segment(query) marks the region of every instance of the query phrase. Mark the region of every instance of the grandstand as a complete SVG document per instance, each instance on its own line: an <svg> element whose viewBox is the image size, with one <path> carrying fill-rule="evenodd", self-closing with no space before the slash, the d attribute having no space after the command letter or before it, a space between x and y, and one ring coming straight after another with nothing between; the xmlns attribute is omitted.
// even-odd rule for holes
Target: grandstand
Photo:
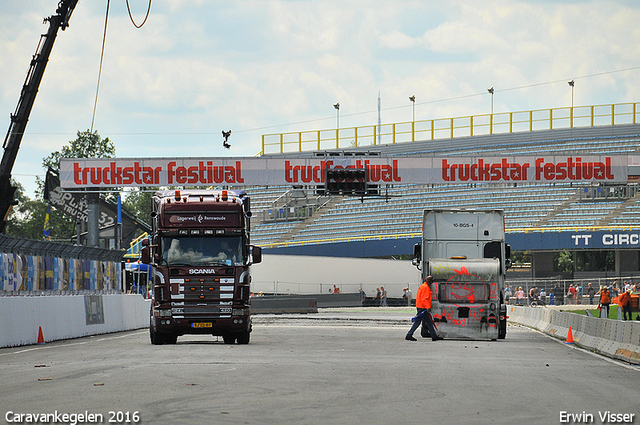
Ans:
<svg viewBox="0 0 640 425"><path fill-rule="evenodd" d="M627 185L605 186L589 183L556 183L552 185L514 183L508 184L393 185L383 189L384 197L368 198L342 197L324 198L313 196L313 188L308 188L304 213L300 213L300 204L280 204L275 200L285 198L291 187L250 188L255 217L252 234L253 242L267 248L296 245L321 244L361 238L396 238L400 236L414 235L420 232L422 211L426 208L501 208L505 210L505 224L507 232L526 232L543 229L560 231L582 227L601 227L624 226L630 228L640 228L640 198L635 181L630 181ZM640 124L621 125L500 134L438 140L418 141L344 149L347 154L374 150L382 155L395 156L420 156L549 155L637 154L640 147ZM630 180L638 173L630 167Z"/></svg>

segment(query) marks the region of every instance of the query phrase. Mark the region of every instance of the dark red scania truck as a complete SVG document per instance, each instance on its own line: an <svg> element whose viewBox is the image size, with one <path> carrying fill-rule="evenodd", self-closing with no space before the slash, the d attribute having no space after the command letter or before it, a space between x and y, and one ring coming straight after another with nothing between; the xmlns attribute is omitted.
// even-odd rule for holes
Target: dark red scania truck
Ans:
<svg viewBox="0 0 640 425"><path fill-rule="evenodd" d="M251 330L250 301L250 265L261 261L261 247L250 246L250 200L244 191L218 190L185 190L181 191L157 191L153 197L152 234L142 251L142 262L153 265L153 288L150 323L150 337L152 345L175 344L178 336L189 334L209 334L223 337L225 343L249 344Z"/></svg>

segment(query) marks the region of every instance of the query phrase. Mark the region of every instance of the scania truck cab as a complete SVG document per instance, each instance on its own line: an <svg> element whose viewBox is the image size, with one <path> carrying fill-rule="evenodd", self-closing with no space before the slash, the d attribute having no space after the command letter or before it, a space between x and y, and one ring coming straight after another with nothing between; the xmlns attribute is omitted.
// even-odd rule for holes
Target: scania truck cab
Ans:
<svg viewBox="0 0 640 425"><path fill-rule="evenodd" d="M157 191L153 197L152 234L142 251L142 261L153 265L153 287L150 324L150 338L152 344L175 344L179 336L187 334L209 334L223 337L225 343L249 344L251 330L250 301L250 265L261 262L261 248L250 245L250 200L244 191L218 190L191 190L187 191Z"/></svg>

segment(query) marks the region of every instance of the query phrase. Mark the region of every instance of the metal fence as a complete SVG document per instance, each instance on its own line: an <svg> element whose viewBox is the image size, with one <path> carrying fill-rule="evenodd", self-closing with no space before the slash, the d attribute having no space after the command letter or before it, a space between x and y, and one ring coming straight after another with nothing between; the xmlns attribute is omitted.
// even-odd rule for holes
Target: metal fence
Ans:
<svg viewBox="0 0 640 425"><path fill-rule="evenodd" d="M90 260L119 262L124 257L125 251L100 248L46 241L25 239L4 235L0 235L0 252L27 255L48 257L86 259Z"/></svg>
<svg viewBox="0 0 640 425"><path fill-rule="evenodd" d="M515 291L521 286L525 294L525 299L522 305L530 305L532 301L529 296L529 292L532 288L536 288L537 292L544 289L546 296L545 302L549 304L549 297L556 285L562 289L563 299L561 303L554 299L554 305L589 305L588 286L590 283L596 294L599 291L601 286L614 287L622 294L625 282L630 282L634 284L640 283L640 275L632 275L624 277L599 277L572 279L554 278L524 279L509 279L507 283L512 290L513 295L510 301L515 303ZM571 285L575 287L581 288L581 297L579 293L575 299L568 299L567 294ZM617 292L614 288L612 292L611 297L617 296ZM597 294L594 298L594 305L598 304L598 298Z"/></svg>

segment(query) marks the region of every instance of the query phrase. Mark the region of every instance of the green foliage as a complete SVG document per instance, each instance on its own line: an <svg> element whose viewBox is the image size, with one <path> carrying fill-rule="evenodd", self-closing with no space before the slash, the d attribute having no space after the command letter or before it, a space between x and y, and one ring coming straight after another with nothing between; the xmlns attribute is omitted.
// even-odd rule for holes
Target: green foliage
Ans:
<svg viewBox="0 0 640 425"><path fill-rule="evenodd" d="M532 254L528 251L512 251L511 255L511 259L513 264L524 264L531 263L532 259Z"/></svg>
<svg viewBox="0 0 640 425"><path fill-rule="evenodd" d="M130 213L136 216L140 220L150 225L151 218L150 216L152 209L152 205L153 191L143 191L144 187L139 189L141 190L135 189L126 192L123 203L124 208Z"/></svg>
<svg viewBox="0 0 640 425"><path fill-rule="evenodd" d="M571 252L566 250L554 253L554 271L561 272L569 273L573 274L574 268L574 260Z"/></svg>
<svg viewBox="0 0 640 425"><path fill-rule="evenodd" d="M72 141L67 145L63 146L61 150L53 152L47 157L43 158L43 167L46 169L50 167L55 170L60 171L60 158L107 158L115 156L115 146L108 138L102 139L96 131L92 133L88 130L82 132L78 130L76 139Z"/></svg>
<svg viewBox="0 0 640 425"><path fill-rule="evenodd" d="M32 200L25 197L21 192L18 205L14 207L7 225L6 230L6 235L34 239L42 239L44 235L44 226L47 207L47 202L41 199ZM68 219L63 213L50 207L50 216L49 220L50 236L52 240L69 241L74 232L75 226L73 221Z"/></svg>
<svg viewBox="0 0 640 425"><path fill-rule="evenodd" d="M7 223L6 234L14 236L35 239L43 239L43 234L47 203L43 198L44 190L44 181L40 178L36 178L38 188L36 192L36 199L32 200L25 196L24 189L21 185L14 183L18 188L15 195L19 205L14 207ZM102 139L96 131L77 131L77 138L43 159L43 166L46 170L49 167L59 171L60 158L74 158L111 157L115 155L115 146L108 138ZM52 207L49 220L50 236L53 240L69 240L75 231L75 224L74 220Z"/></svg>

